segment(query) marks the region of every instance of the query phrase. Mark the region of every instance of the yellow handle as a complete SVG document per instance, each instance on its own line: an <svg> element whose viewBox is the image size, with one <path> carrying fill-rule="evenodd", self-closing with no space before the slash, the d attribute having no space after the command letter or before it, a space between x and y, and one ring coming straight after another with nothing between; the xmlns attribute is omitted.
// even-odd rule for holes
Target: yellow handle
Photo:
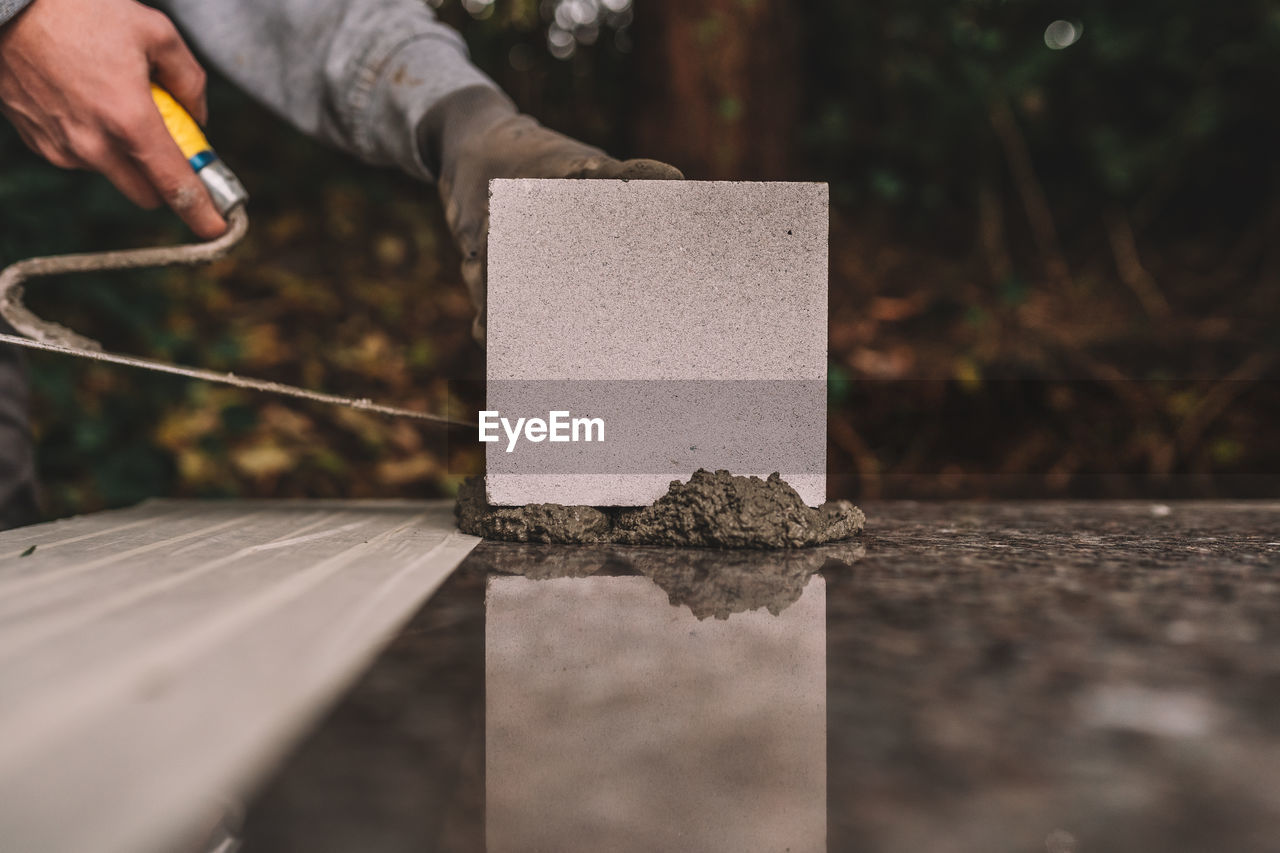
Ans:
<svg viewBox="0 0 1280 853"><path fill-rule="evenodd" d="M171 136L178 145L184 157L189 159L211 148L204 134L197 123L181 105L164 89L152 84L150 92Z"/></svg>
<svg viewBox="0 0 1280 853"><path fill-rule="evenodd" d="M246 203L249 195L232 170L216 156L201 129L183 107L176 102L168 92L153 84L151 88L152 97L169 133L204 185L218 210L225 216L233 209Z"/></svg>

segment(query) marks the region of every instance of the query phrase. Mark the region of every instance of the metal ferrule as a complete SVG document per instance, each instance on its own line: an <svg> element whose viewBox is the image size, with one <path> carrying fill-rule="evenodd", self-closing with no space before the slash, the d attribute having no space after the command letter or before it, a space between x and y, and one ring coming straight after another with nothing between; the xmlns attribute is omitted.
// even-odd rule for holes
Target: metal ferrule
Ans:
<svg viewBox="0 0 1280 853"><path fill-rule="evenodd" d="M248 193L234 173L211 151L206 151L190 158L191 164L208 190L219 212L225 216L234 208L245 203L248 199Z"/></svg>

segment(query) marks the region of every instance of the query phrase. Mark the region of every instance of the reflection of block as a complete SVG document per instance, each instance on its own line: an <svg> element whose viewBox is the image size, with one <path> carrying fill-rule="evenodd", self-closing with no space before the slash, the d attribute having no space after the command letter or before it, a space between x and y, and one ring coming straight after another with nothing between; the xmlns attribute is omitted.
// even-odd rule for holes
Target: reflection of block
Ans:
<svg viewBox="0 0 1280 853"><path fill-rule="evenodd" d="M544 180L492 181L488 266L488 407L513 421L559 410L604 418L607 429L603 445L519 441L509 454L506 440L486 445L489 500L503 506L543 502L602 505L642 505L664 494L671 479L686 479L699 467L765 476L778 470L811 506L825 500L828 191L825 184Z"/></svg>
<svg viewBox="0 0 1280 853"><path fill-rule="evenodd" d="M826 589L822 576L813 577L799 599L776 617L764 610L699 621L685 606L671 606L664 591L645 578L605 576L535 581L522 577L491 577L486 598L486 832L488 853L692 851L703 853L825 853L827 821Z"/></svg>

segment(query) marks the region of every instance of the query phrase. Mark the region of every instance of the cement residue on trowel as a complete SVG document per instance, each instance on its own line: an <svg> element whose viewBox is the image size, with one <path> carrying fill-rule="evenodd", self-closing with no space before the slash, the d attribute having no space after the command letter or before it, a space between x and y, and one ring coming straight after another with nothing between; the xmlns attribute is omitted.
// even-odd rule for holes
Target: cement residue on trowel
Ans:
<svg viewBox="0 0 1280 853"><path fill-rule="evenodd" d="M503 541L581 544L671 545L691 547L773 549L807 547L843 540L861 533L865 520L863 512L847 501L832 501L813 509L776 473L765 479L698 470L687 483L673 481L667 494L645 508L603 508L539 504L517 507L493 507L486 502L483 481L476 477L467 481L459 492L456 513L461 531Z"/></svg>

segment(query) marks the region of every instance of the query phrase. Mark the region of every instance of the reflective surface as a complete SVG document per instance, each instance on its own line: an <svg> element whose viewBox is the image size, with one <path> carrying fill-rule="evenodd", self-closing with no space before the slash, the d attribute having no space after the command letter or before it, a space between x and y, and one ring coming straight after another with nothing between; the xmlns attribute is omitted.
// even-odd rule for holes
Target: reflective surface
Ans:
<svg viewBox="0 0 1280 853"><path fill-rule="evenodd" d="M825 849L826 781L825 583L816 577L782 613L740 613L722 620L696 618L687 608L669 605L665 594L646 577L598 577L532 580L522 577L496 577L489 580L486 613L486 834L489 851L586 850L821 851Z"/></svg>
<svg viewBox="0 0 1280 853"><path fill-rule="evenodd" d="M890 505L867 507L872 522L863 543L784 555L483 544L250 806L245 850L371 851L660 850L1005 851L1271 849L1280 816L1280 506L1256 504Z"/></svg>

